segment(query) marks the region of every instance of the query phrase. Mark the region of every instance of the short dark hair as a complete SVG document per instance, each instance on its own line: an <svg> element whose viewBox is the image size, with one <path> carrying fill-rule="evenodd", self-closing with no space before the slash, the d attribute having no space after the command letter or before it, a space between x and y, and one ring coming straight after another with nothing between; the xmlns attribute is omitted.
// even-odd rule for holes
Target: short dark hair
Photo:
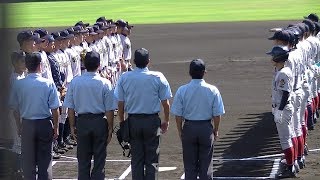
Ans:
<svg viewBox="0 0 320 180"><path fill-rule="evenodd" d="M17 63L19 61L25 61L25 56L26 56L25 52L24 52L20 50L21 51L15 51L11 53L11 61L13 65Z"/></svg>
<svg viewBox="0 0 320 180"><path fill-rule="evenodd" d="M203 60L201 59L195 59L191 61L189 68L189 74L192 78L193 79L203 79L205 72L205 64Z"/></svg>
<svg viewBox="0 0 320 180"><path fill-rule="evenodd" d="M141 49L137 49L134 54L134 62L136 66L136 67L140 68L144 68L147 67L147 66L149 62L149 54L148 50L144 48L139 48Z"/></svg>
<svg viewBox="0 0 320 180"><path fill-rule="evenodd" d="M40 53L36 52L32 53L27 53L25 58L26 68L27 68L29 72L35 72L40 64L41 62L41 57Z"/></svg>
<svg viewBox="0 0 320 180"><path fill-rule="evenodd" d="M88 71L96 71L97 69L100 65L100 55L99 53L95 51L90 51L92 52L87 52L85 57L84 62L85 67L87 70Z"/></svg>

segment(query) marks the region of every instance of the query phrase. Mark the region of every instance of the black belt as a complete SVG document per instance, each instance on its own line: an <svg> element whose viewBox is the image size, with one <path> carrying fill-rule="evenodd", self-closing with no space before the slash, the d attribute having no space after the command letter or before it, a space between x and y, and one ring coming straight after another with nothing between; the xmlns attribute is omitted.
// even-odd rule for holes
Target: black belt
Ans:
<svg viewBox="0 0 320 180"><path fill-rule="evenodd" d="M138 113L134 114L130 114L130 113L127 115L134 117L144 117L155 116L159 116L159 114L158 113L150 114L140 114Z"/></svg>
<svg viewBox="0 0 320 180"><path fill-rule="evenodd" d="M46 118L40 119L28 119L22 118L22 120L36 121L41 120L39 121L44 120L52 120L52 117L51 116Z"/></svg>
<svg viewBox="0 0 320 180"><path fill-rule="evenodd" d="M90 116L88 117L92 116L90 117L95 116L102 116L102 117L106 114L104 113L96 113L98 114L90 113L84 113L82 114L78 114L78 117L81 117L88 116L86 117Z"/></svg>
<svg viewBox="0 0 320 180"><path fill-rule="evenodd" d="M211 122L211 120L190 120L186 119L183 121L188 122Z"/></svg>

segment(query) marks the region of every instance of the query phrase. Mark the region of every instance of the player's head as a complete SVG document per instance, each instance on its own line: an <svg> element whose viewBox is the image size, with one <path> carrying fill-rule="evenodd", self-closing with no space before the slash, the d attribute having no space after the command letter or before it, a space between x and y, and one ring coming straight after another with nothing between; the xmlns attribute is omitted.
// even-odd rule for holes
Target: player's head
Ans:
<svg viewBox="0 0 320 180"><path fill-rule="evenodd" d="M56 50L55 45L55 40L52 35L49 34L43 37L46 41L47 43L46 49L45 47L44 51L50 53L55 51Z"/></svg>
<svg viewBox="0 0 320 180"><path fill-rule="evenodd" d="M41 72L40 64L41 62L41 56L39 52L35 52L33 53L27 53L26 58L25 56L25 60L26 68L27 68L29 73Z"/></svg>
<svg viewBox="0 0 320 180"><path fill-rule="evenodd" d="M115 23L117 27L117 33L120 34L121 34L123 30L127 25L126 21L125 21L121 19L120 19L115 22Z"/></svg>
<svg viewBox="0 0 320 180"><path fill-rule="evenodd" d="M319 18L317 14L313 13L312 13L307 16L303 18L308 19L309 19L314 22L318 22L319 20Z"/></svg>
<svg viewBox="0 0 320 180"><path fill-rule="evenodd" d="M28 30L20 32L17 36L17 40L19 44L21 49L24 51L29 53L32 52L38 51L38 49L37 44L42 43L44 40L41 38L40 37L38 33L34 34L33 31L29 30Z"/></svg>
<svg viewBox="0 0 320 180"><path fill-rule="evenodd" d="M14 51L11 55L11 61L14 68L16 72L21 72L25 71L26 68L25 63L25 56L26 56L25 52L24 52L20 50L21 51Z"/></svg>
<svg viewBox="0 0 320 180"><path fill-rule="evenodd" d="M137 49L134 54L134 62L136 66L137 67L142 69L143 68L147 67L147 65L148 65L150 61L149 56L149 52L148 50L144 48L139 48L141 49Z"/></svg>
<svg viewBox="0 0 320 180"><path fill-rule="evenodd" d="M290 35L288 34L289 33L283 30L279 31L278 31L273 34L273 36L268 38L269 40L273 40L274 44L274 45L278 45L287 46L289 45L290 37Z"/></svg>
<svg viewBox="0 0 320 180"><path fill-rule="evenodd" d="M271 61L272 61L274 65L279 64L283 64L288 60L289 54L290 51L285 47L278 46L274 46L271 51L270 51L265 54L271 55Z"/></svg>
<svg viewBox="0 0 320 180"><path fill-rule="evenodd" d="M193 79L203 79L204 75L206 71L205 64L203 60L201 59L195 59L191 61L189 68L189 74L192 78Z"/></svg>
<svg viewBox="0 0 320 180"><path fill-rule="evenodd" d="M99 53L98 53L94 51L90 51L92 52L87 52L85 57L84 62L85 68L86 68L88 72L96 72L100 65L100 57Z"/></svg>

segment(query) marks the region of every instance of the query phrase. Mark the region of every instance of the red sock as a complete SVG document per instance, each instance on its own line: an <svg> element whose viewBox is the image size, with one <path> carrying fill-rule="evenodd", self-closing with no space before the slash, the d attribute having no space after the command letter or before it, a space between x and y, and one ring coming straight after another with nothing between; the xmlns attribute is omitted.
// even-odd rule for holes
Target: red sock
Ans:
<svg viewBox="0 0 320 180"><path fill-rule="evenodd" d="M306 125L303 125L302 128L303 136L303 140L304 146L306 144L307 130Z"/></svg>
<svg viewBox="0 0 320 180"><path fill-rule="evenodd" d="M294 160L296 160L298 156L298 142L297 137L293 137L292 140L293 147L294 153Z"/></svg>
<svg viewBox="0 0 320 180"><path fill-rule="evenodd" d="M284 153L287 165L293 165L294 161L294 152L293 147L291 147L282 151L284 151Z"/></svg>
<svg viewBox="0 0 320 180"><path fill-rule="evenodd" d="M301 157L300 158L302 157L304 153L304 149L303 136L302 135L298 137L297 136L298 148L298 153L297 157Z"/></svg>
<svg viewBox="0 0 320 180"><path fill-rule="evenodd" d="M319 96L318 96L315 98L316 102L315 110L317 110L319 106Z"/></svg>
<svg viewBox="0 0 320 180"><path fill-rule="evenodd" d="M318 109L320 109L320 93L318 93Z"/></svg>

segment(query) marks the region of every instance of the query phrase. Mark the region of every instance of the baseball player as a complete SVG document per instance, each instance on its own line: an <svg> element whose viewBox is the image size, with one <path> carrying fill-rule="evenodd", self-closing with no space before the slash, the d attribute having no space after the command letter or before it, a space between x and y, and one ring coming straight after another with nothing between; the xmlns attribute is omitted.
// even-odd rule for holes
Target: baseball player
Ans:
<svg viewBox="0 0 320 180"><path fill-rule="evenodd" d="M143 48L135 50L134 61L136 68L132 71L128 71L121 75L116 88L115 95L118 100L118 114L120 123L128 120L130 132L131 157L132 180L140 180L144 179L153 180L158 179L159 146L160 144L160 134L167 131L169 123L169 115L170 107L169 100L172 96L170 86L163 74L159 72L151 71L147 67L150 61L148 49ZM164 120L161 120L159 116L160 108L161 103L164 110ZM128 112L128 117L125 121L124 114Z"/></svg>
<svg viewBox="0 0 320 180"><path fill-rule="evenodd" d="M205 73L205 63L200 59L196 59L191 61L189 70L189 74L192 78L191 82L182 86L177 90L171 109L171 113L175 115L179 136L182 141L183 159L185 174L185 179L197 179L197 175L202 180L209 180L213 179L213 167L212 163L213 147L213 143L217 138L221 117L225 112L222 98L218 89L213 85L206 83L203 78Z"/></svg>
<svg viewBox="0 0 320 180"><path fill-rule="evenodd" d="M41 55L38 53L30 53L26 55L25 61L29 74L23 79L19 80L14 83L12 93L10 99L10 107L14 109L19 114L22 119L22 160L23 174L25 179L32 180L36 180L36 166L37 168L38 179L52 179L52 157L51 153L52 147L52 140L58 136L58 119L59 113L58 109L60 105L60 102L58 97L57 90L53 82L41 77L40 72L41 74Z"/></svg>
<svg viewBox="0 0 320 180"><path fill-rule="evenodd" d="M289 51L285 48L277 46L274 46L271 51L266 54L272 55L272 63L276 70L273 81L272 96L272 106L274 109L274 120L276 124L280 141L281 146L283 151L285 155L286 162L285 167L281 173L279 174L279 178L294 177L296 176L296 170L294 164L294 150L292 142L292 138L293 132L291 127L294 108L292 103L293 81L292 73L289 67L285 67L285 61L287 61L289 55Z"/></svg>
<svg viewBox="0 0 320 180"><path fill-rule="evenodd" d="M64 107L68 108L68 113L70 124L71 133L73 137L77 139L78 179L83 180L93 179L102 180L106 177L104 171L106 155L106 147L112 139L113 120L114 116L113 110L115 109L114 96L110 81L102 77L97 73L100 63L100 56L96 51L86 52L84 63L88 72L74 78L70 84L67 93L64 103ZM78 113L78 117L76 125L77 129L77 137L75 134L75 112ZM94 159L92 171L91 168L91 159ZM104 118L105 115L107 119Z"/></svg>

